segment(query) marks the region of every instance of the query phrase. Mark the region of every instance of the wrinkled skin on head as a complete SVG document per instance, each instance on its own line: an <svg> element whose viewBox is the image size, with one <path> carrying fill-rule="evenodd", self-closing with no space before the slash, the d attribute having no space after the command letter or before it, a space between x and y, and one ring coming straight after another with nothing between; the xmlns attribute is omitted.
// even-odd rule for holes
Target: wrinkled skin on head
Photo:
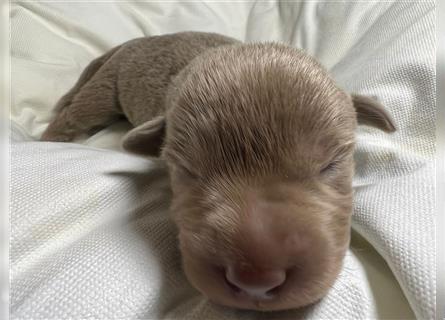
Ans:
<svg viewBox="0 0 445 320"><path fill-rule="evenodd" d="M185 272L195 287L215 301L234 307L270 310L300 307L313 302L322 297L333 283L339 272L349 241L352 194L354 131L357 124L356 115L351 98L336 86L321 67L311 58L294 49L276 45L252 45L213 51L197 59L178 77L167 116L167 132L163 155L168 161L174 195L173 209L180 232L179 236ZM231 264L241 265L251 268L271 269L278 268L286 270L286 281L271 299L257 299L233 292L224 279L224 270Z"/></svg>
<svg viewBox="0 0 445 320"><path fill-rule="evenodd" d="M172 209L178 229L184 270L190 282L213 302L244 309L277 310L301 307L315 302L326 294L338 275L349 243L352 203L353 151L357 124L371 125L387 132L396 130L391 119L380 104L367 97L348 94L339 88L317 62L300 50L277 44L237 44L211 49L197 57L175 77L169 88L166 101L166 114L136 128L127 135L127 146L139 152L149 145L162 145L161 155L168 163L173 194Z"/></svg>

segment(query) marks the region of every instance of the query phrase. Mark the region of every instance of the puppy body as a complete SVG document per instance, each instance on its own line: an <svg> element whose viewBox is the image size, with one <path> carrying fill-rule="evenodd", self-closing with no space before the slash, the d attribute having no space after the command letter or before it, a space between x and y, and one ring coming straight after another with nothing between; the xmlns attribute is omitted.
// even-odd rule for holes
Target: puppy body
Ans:
<svg viewBox="0 0 445 320"><path fill-rule="evenodd" d="M70 141L77 135L107 126L124 116L132 125L137 126L165 113L165 106L166 92L171 81L192 59L210 48L238 43L237 40L216 34L193 32L185 32L169 35L134 39L112 49L89 64L82 74L74 87L60 99L55 108L57 115L43 134L41 139L47 141Z"/></svg>
<svg viewBox="0 0 445 320"><path fill-rule="evenodd" d="M391 119L380 104L368 98L343 92L315 60L297 49L278 44L244 44L221 35L190 32L130 41L92 62L72 90L59 101L55 117L43 135L42 140L66 141L97 126L105 126L123 114L136 127L125 136L123 144L128 151L151 156L161 156L168 164L173 194L172 208L178 228L184 269L191 283L210 299L225 305L248 309L273 310L301 307L320 299L332 285L341 268L343 258L348 246L352 200L353 152L357 122L391 132L395 130Z"/></svg>

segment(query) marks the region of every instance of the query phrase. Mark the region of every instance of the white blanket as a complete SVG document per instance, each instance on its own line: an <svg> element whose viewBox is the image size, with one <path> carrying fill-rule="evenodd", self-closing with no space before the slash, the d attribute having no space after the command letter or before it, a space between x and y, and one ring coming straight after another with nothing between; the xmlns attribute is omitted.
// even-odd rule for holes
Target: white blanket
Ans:
<svg viewBox="0 0 445 320"><path fill-rule="evenodd" d="M38 318L253 319L322 319L409 318L430 319L435 315L435 222L434 209L435 71L434 42L435 18L433 2L358 2L354 3L304 2L130 2L31 2L13 3L11 15L12 84L11 233L10 261L11 291L11 314L13 319ZM179 253L176 244L176 231L168 216L169 189L165 173L156 163L119 151L119 139L129 127L126 123L117 124L75 144L35 142L48 123L52 108L59 97L70 88L88 62L111 47L132 38L173 32L192 30L219 32L246 41L283 41L306 50L318 58L347 91L377 95L395 118L399 131L391 136L369 128L358 129L357 166L355 185L354 237L342 273L334 287L321 302L304 310L270 313L238 311L211 304L190 286L181 270Z"/></svg>

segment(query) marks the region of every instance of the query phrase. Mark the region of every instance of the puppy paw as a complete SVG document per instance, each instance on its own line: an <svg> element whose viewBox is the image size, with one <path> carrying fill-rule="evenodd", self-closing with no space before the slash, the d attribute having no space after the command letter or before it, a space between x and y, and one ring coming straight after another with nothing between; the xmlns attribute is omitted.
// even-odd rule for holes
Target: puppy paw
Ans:
<svg viewBox="0 0 445 320"><path fill-rule="evenodd" d="M74 136L75 135L65 132L57 132L50 130L46 130L42 135L40 139L41 141L60 142L69 142L73 140Z"/></svg>

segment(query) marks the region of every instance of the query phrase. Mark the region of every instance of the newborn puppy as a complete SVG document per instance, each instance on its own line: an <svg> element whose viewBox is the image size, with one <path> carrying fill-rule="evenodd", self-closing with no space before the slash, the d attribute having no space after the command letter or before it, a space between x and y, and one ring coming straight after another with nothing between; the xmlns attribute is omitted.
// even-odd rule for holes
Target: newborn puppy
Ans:
<svg viewBox="0 0 445 320"><path fill-rule="evenodd" d="M161 156L168 164L173 194L172 210L178 229L184 270L190 282L201 292L217 303L244 309L276 310L300 307L315 302L326 294L338 275L349 243L352 200L353 155L356 125L363 123L391 133L395 129L393 122L380 104L370 98L346 93L336 85L323 68L311 57L297 49L275 43L243 44L233 39L210 33L187 32L133 40L113 49L90 64L83 73L75 86L58 102L54 119L42 136L42 140L67 141L94 128L108 125L123 115L136 127L125 136L122 146L129 151L148 156Z"/></svg>

